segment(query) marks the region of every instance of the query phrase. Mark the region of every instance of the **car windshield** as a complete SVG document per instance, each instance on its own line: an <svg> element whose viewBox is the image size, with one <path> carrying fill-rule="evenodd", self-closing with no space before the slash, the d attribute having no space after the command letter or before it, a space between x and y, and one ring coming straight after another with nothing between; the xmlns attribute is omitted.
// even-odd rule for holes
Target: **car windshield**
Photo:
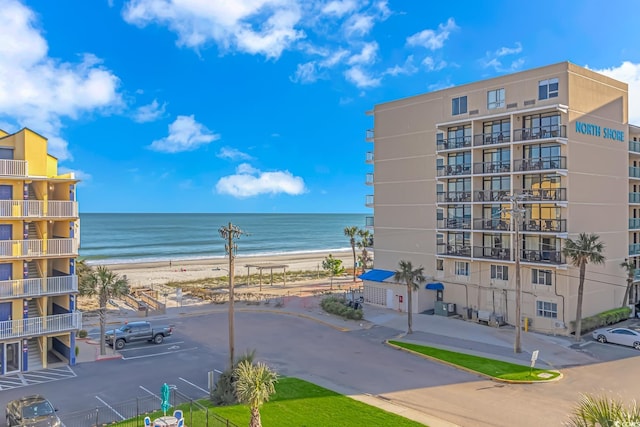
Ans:
<svg viewBox="0 0 640 427"><path fill-rule="evenodd" d="M54 409L49 402L45 401L29 405L24 407L22 411L22 417L26 419L39 417L53 414L55 412Z"/></svg>

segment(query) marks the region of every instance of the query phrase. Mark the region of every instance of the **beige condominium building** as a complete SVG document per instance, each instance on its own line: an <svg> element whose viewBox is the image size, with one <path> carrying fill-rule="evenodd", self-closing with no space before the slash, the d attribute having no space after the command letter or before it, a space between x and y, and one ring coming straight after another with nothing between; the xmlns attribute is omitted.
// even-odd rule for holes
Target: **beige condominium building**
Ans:
<svg viewBox="0 0 640 427"><path fill-rule="evenodd" d="M375 211L366 224L374 230L375 269L362 275L366 302L398 310L449 315L455 314L492 324L515 324L517 264L520 272L522 320L530 329L548 333L571 334L575 318L579 272L562 253L567 238L575 239L580 233L596 233L604 244L604 265L588 265L585 285L583 318L622 305L627 282L627 272L619 265L626 260L637 263L640 252L640 128L628 123L628 84L567 62L552 65L375 105L372 114L375 127L367 132L367 140L373 143L373 150L367 153L367 162L374 167L366 182L373 188L365 203ZM413 296L413 307L407 307L406 286L393 281L401 259L423 267L427 280ZM640 299L639 287L634 282L628 302L635 303Z"/></svg>

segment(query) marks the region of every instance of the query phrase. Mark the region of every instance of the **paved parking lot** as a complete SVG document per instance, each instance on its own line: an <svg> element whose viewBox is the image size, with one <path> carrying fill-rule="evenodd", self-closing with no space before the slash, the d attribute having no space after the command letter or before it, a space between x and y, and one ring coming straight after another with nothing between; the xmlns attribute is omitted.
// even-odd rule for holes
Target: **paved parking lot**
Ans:
<svg viewBox="0 0 640 427"><path fill-rule="evenodd" d="M166 338L162 344L155 344L143 341L131 343L127 343L124 349L118 351L117 353L121 355L123 360L131 360L145 358L151 358L176 353L188 351L196 351L198 347L196 342L188 342L184 341L183 337L174 333L174 334ZM97 342L100 336L99 329L95 328L88 331L88 337ZM106 354L116 354L111 346L107 346Z"/></svg>
<svg viewBox="0 0 640 427"><path fill-rule="evenodd" d="M0 390L6 390L61 380L76 377L76 375L72 368L67 365L60 365L62 366L34 371L15 373L17 374L11 374L0 377Z"/></svg>
<svg viewBox="0 0 640 427"><path fill-rule="evenodd" d="M602 362L607 362L640 356L640 352L633 348L615 344L607 343L603 344L598 342L593 339L591 333L589 333L583 336L585 343L581 346L581 350ZM615 325L615 327L622 327L634 329L640 329L640 319L630 319Z"/></svg>

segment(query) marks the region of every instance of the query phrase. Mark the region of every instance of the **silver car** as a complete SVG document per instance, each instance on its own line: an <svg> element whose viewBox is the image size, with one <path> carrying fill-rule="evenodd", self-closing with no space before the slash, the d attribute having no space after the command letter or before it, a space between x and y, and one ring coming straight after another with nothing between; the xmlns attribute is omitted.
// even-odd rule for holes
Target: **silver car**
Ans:
<svg viewBox="0 0 640 427"><path fill-rule="evenodd" d="M593 331L592 335L594 339L602 343L613 343L632 347L640 351L640 332L636 330L627 328L612 328L600 329Z"/></svg>

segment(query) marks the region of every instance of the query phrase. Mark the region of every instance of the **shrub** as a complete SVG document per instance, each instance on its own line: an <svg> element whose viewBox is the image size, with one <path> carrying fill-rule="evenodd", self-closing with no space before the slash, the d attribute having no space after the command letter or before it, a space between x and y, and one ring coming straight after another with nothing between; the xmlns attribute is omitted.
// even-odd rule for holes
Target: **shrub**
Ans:
<svg viewBox="0 0 640 427"><path fill-rule="evenodd" d="M361 320L363 317L363 313L362 309L355 309L351 307L345 306L344 299L334 296L330 296L321 300L321 306L326 312L340 316L347 319L356 320Z"/></svg>
<svg viewBox="0 0 640 427"><path fill-rule="evenodd" d="M601 327L617 323L627 319L631 311L630 307L623 307L610 310L582 319L582 331L585 332L591 331ZM575 330L575 321L571 321L571 324Z"/></svg>
<svg viewBox="0 0 640 427"><path fill-rule="evenodd" d="M86 338L88 336L88 332L86 330L82 329L78 331L77 336L80 338Z"/></svg>

